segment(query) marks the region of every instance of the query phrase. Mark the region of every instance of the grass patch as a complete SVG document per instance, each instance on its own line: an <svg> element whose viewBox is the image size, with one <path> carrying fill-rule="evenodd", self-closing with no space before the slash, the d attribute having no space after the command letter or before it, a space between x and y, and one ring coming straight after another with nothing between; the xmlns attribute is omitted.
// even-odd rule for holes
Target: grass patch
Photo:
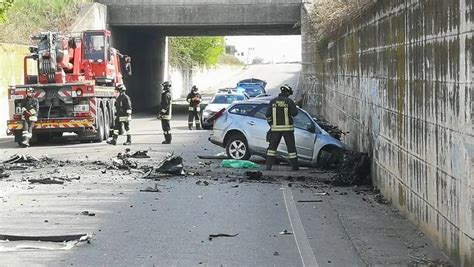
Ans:
<svg viewBox="0 0 474 267"><path fill-rule="evenodd" d="M232 55L228 54L224 54L220 56L219 60L219 64L228 65L242 66L245 64L239 60L239 59Z"/></svg>
<svg viewBox="0 0 474 267"><path fill-rule="evenodd" d="M91 1L87 0L16 0L10 8L6 11L4 21L0 23L0 42L27 44L32 44L30 37L35 34L46 31L61 32L65 32L75 19L82 3Z"/></svg>

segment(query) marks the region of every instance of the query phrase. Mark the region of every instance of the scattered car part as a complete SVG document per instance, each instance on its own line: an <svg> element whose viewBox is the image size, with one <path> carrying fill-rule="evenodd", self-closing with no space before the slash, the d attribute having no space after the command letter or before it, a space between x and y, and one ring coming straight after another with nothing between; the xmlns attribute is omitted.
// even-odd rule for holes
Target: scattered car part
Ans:
<svg viewBox="0 0 474 267"><path fill-rule="evenodd" d="M43 178L39 179L28 179L28 182L34 184L64 184L65 181L64 180L49 178Z"/></svg>
<svg viewBox="0 0 474 267"><path fill-rule="evenodd" d="M286 229L285 229L278 234L283 235L292 235L293 233L289 231Z"/></svg>
<svg viewBox="0 0 474 267"><path fill-rule="evenodd" d="M235 237L239 235L239 233L233 234L227 234L222 233L218 234L209 234L208 239L210 241L212 241L213 238L224 237Z"/></svg>
<svg viewBox="0 0 474 267"><path fill-rule="evenodd" d="M0 240L17 241L34 241L55 242L63 242L72 241L76 240L82 242L90 240L92 238L92 234L81 234L65 235L61 235L53 236L55 235L45 236L30 236L10 235L0 234Z"/></svg>
<svg viewBox="0 0 474 267"><path fill-rule="evenodd" d="M83 211L82 210L81 215L88 216L92 216L90 217L97 215L94 213L92 213L88 211Z"/></svg>
<svg viewBox="0 0 474 267"><path fill-rule="evenodd" d="M155 184L154 187L149 187L149 186L144 189L141 189L140 192L150 192L159 193L162 191L158 189L158 184Z"/></svg>

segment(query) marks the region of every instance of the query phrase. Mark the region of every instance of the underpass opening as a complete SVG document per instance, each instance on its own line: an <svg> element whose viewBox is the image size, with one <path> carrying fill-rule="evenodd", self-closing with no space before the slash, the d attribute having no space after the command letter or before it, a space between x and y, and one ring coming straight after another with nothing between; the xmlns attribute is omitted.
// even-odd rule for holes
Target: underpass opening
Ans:
<svg viewBox="0 0 474 267"><path fill-rule="evenodd" d="M161 83L166 80L170 80L173 84L172 93L174 100L185 97L194 84L205 90L215 90L222 88L235 87L239 79L254 78L266 79L277 82L270 82L269 88L275 88L284 83L288 83L296 88L299 84L299 75L301 68L301 39L299 33L299 29L295 29L293 35L265 35L265 31L247 28L240 28L234 32L223 27L212 30L208 28L170 27L128 27L112 26L113 45L123 53L131 56L133 76L125 77L125 83L128 89L128 94L132 100L134 112L157 112L161 98ZM240 65L235 65L228 68L218 64L213 66L170 66L170 38L185 37L213 37L216 33L224 34L219 38L224 38L223 52L240 61ZM284 63L292 63L291 67L275 79L275 75ZM274 65L273 71L265 71L255 65L267 65L267 69L273 69L269 65ZM278 32L278 26L268 31L270 33ZM246 32L253 35L235 35ZM235 76L238 72L242 72L240 77ZM228 73L235 71L235 75Z"/></svg>

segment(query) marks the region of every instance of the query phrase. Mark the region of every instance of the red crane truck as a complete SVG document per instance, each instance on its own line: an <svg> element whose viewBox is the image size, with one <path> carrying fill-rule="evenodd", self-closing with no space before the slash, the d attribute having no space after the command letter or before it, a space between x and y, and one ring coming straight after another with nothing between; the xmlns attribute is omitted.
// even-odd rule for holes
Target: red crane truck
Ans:
<svg viewBox="0 0 474 267"><path fill-rule="evenodd" d="M118 50L110 47L110 32L106 30L86 31L78 34L42 33L33 37L39 45L30 47L30 54L24 58L24 85L10 86L8 94L14 109L13 119L7 121L7 134L14 135L17 143L22 142L22 118L20 100L26 97L27 88L34 88L36 97L39 103L38 119L33 130L33 141L47 141L52 137L61 136L66 132L76 133L81 140L90 140L99 142L107 138L114 123L114 117L115 86L123 83L122 65L131 76L130 57L120 54Z"/></svg>

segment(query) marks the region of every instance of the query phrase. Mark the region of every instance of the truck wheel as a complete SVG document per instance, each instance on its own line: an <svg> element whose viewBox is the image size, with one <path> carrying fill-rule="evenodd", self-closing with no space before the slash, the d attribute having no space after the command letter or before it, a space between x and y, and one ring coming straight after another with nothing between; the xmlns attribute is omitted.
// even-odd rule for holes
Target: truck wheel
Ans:
<svg viewBox="0 0 474 267"><path fill-rule="evenodd" d="M251 156L249 148L247 142L245 138L242 134L232 134L226 144L226 153L229 158L239 160L248 160Z"/></svg>
<svg viewBox="0 0 474 267"><path fill-rule="evenodd" d="M100 142L104 140L104 125L103 120L104 122L103 116L103 112L102 107L98 113L97 112L96 123L96 134L94 140L96 142Z"/></svg>
<svg viewBox="0 0 474 267"><path fill-rule="evenodd" d="M104 140L107 140L109 136L110 132L110 120L109 109L107 108L106 107L105 112L103 117L104 119L104 134L103 136Z"/></svg>

